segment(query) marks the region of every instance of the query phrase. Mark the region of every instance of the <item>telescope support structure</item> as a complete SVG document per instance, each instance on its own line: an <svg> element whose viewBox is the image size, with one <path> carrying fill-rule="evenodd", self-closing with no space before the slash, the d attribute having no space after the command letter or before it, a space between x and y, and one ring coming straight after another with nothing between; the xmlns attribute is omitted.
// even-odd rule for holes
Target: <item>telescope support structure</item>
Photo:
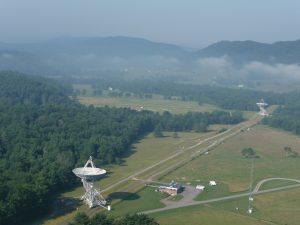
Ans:
<svg viewBox="0 0 300 225"><path fill-rule="evenodd" d="M106 206L106 202L107 203L103 196L100 194L100 190L97 190L94 186L94 182L92 181L87 181L87 179L83 178L82 179L83 186L85 190L85 194L80 198L91 208L92 208L98 205L102 206Z"/></svg>

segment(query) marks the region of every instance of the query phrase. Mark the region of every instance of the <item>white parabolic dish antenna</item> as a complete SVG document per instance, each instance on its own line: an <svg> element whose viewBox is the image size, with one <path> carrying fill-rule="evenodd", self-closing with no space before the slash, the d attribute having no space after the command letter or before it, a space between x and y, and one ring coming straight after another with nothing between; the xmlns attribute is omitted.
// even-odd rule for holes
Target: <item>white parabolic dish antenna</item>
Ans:
<svg viewBox="0 0 300 225"><path fill-rule="evenodd" d="M261 111L257 114L264 116L268 116L268 114L265 108L265 107L269 105L263 101L265 100L261 99L261 101L257 103L256 103L260 110Z"/></svg>
<svg viewBox="0 0 300 225"><path fill-rule="evenodd" d="M77 177L81 178L84 187L86 192L85 193L81 198L84 201L88 204L90 208L94 207L98 205L99 205L106 208L106 201L100 193L100 190L97 190L94 186L94 181L102 176L106 173L106 170L95 167L95 166L92 160L92 159L91 155L89 159L86 163L84 167L81 167L73 169L72 171ZM110 207L107 208L110 209Z"/></svg>
<svg viewBox="0 0 300 225"><path fill-rule="evenodd" d="M90 167L79 167L81 168L77 168L73 169L73 173L80 178L84 178L90 180L94 180L98 179L107 172L106 171L106 170L98 168Z"/></svg>

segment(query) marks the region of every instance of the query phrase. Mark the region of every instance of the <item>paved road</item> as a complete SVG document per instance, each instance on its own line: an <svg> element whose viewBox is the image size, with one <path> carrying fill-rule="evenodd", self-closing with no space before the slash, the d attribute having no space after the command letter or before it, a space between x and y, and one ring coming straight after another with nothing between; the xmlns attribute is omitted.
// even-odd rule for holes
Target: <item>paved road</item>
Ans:
<svg viewBox="0 0 300 225"><path fill-rule="evenodd" d="M278 180L294 181L295 182L300 184L300 180L287 178L267 178L265 179L264 179L257 183L256 187L254 188L252 192L253 194L259 192L259 190L263 184L269 181Z"/></svg>
<svg viewBox="0 0 300 225"><path fill-rule="evenodd" d="M139 171L127 177L122 179L115 183L108 186L101 190L101 193L105 192L122 184L123 183L128 181L164 163L197 147L205 143L209 143L210 141L219 137L221 138L217 140L216 140L211 144L207 147L201 150L196 153L193 153L192 157L195 157L195 155L199 155L213 148L224 141L225 140L237 134L243 129L245 129L253 125L258 121L255 120L259 117L256 113L252 118L247 121L241 123L234 126L223 132L202 140L197 143L193 145L188 147L183 151L178 152L154 164ZM152 175L149 179L150 180L154 177L167 171L174 168L183 163L184 162L180 161L179 162L164 170Z"/></svg>
<svg viewBox="0 0 300 225"><path fill-rule="evenodd" d="M228 200L233 199L250 196L250 194L255 195L272 192L285 190L294 188L298 188L300 187L300 183L298 184L292 185L264 190L255 192L256 193L250 192L239 194L228 196L201 201L192 201L188 203L179 201L177 204L175 204L169 205L163 208L155 209L141 212L139 213L146 214L150 214L152 213L164 211L172 209L184 207L198 205L211 203Z"/></svg>
<svg viewBox="0 0 300 225"><path fill-rule="evenodd" d="M183 193L182 192L183 198L178 201L169 200L169 198L163 199L160 201L166 205L166 207L171 207L181 205L181 207L183 206L191 203L194 202L194 198L202 191L196 189L195 187L191 186L185 186L185 189ZM170 198L172 197L171 195Z"/></svg>

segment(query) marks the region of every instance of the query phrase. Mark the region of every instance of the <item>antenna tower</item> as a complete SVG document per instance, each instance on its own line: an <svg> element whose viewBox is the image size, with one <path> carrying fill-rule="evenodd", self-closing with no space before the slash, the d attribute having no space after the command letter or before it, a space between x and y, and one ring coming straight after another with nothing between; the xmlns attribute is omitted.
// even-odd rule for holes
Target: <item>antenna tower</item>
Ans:
<svg viewBox="0 0 300 225"><path fill-rule="evenodd" d="M83 184L84 190L85 188L85 194L80 198L91 208L92 208L99 205L110 210L110 206L105 207L107 206L107 202L104 198L100 193L100 190L97 190L94 185L94 181L98 179L106 173L106 170L95 167L95 166L92 160L92 159L91 155L89 159L86 163L84 167L77 168L73 169L73 173L80 178Z"/></svg>

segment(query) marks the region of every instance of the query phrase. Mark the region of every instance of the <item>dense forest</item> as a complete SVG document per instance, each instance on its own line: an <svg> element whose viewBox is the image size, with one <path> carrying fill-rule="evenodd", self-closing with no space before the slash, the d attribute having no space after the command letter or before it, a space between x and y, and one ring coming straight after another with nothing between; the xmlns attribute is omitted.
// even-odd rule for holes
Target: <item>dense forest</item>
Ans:
<svg viewBox="0 0 300 225"><path fill-rule="evenodd" d="M97 165L108 163L118 163L122 156L137 139L160 126L163 130L176 131L206 131L209 124L219 123L228 124L237 123L243 120L242 114L238 112L231 113L220 111L209 113L190 113L183 115L173 115L167 112L162 115L148 111L137 111L126 108L111 108L107 107L99 108L84 106L70 99L71 92L70 88L47 79L8 72L0 72L0 195L0 224L20 224L46 212L50 207L53 195L64 189L75 185L78 181L71 171L77 165L82 165L91 154L93 156Z"/></svg>
<svg viewBox="0 0 300 225"><path fill-rule="evenodd" d="M299 100L290 105L281 106L276 109L272 116L264 118L263 123L271 126L276 128L280 128L285 130L290 131L298 135L300 135L300 104Z"/></svg>
<svg viewBox="0 0 300 225"><path fill-rule="evenodd" d="M136 215L138 214L132 215L127 215L118 219L112 218L108 218L105 214L101 214L99 213L90 218L85 214L83 213L78 213L75 217L73 222L69 223L69 225L159 225L155 220L145 215Z"/></svg>

